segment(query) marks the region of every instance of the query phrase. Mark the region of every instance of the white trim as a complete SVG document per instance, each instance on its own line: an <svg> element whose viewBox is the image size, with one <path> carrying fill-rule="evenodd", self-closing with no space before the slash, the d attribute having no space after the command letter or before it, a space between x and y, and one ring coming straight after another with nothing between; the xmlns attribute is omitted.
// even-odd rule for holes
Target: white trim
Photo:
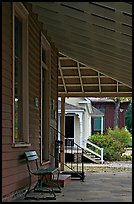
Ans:
<svg viewBox="0 0 134 204"><path fill-rule="evenodd" d="M75 130L76 126L76 115L73 115L74 119L74 143L76 143L76 128Z"/></svg>
<svg viewBox="0 0 134 204"><path fill-rule="evenodd" d="M103 134L103 121L104 119L102 115L101 120L101 134Z"/></svg>
<svg viewBox="0 0 134 204"><path fill-rule="evenodd" d="M52 104L50 103L51 97L51 81L50 83L51 77L51 48L50 44L47 39L41 31L41 148L40 150L41 164L47 163L44 161L43 162L42 147L42 125L43 127L42 120L42 104L43 106L42 101L42 68L44 68L44 71L45 69L48 75L48 85L47 89L48 87L47 97L48 101L47 99L47 105L50 106ZM48 142L48 160L47 162L50 162L50 157L49 153L50 149L50 136L49 127L50 122L51 110L49 106L48 108L48 113L47 111L48 116L46 122L48 126L47 125L47 129L48 133L47 131L48 138L46 139L49 139ZM46 63L42 61L42 48L45 49L46 53Z"/></svg>
<svg viewBox="0 0 134 204"><path fill-rule="evenodd" d="M80 144L78 145L83 146L82 144L83 142L83 131L82 124L83 126L82 121L82 113L78 113L78 117L80 121L80 137L79 135L80 139Z"/></svg>
<svg viewBox="0 0 134 204"><path fill-rule="evenodd" d="M13 5L13 19L12 17L13 25L13 144L17 144L20 142L16 142L15 140L14 133L14 96L15 98L14 88L15 76L14 78L15 72L15 67L14 54L15 50L14 45L14 35L15 37L14 28L14 24L15 16L20 17L21 17L22 21L22 45L23 43L22 52L22 82L23 86L22 89L23 107L23 116L22 127L23 131L22 136L24 142L23 145L20 143L19 146L24 146L24 144L29 144L29 76L28 53L28 16L29 12L27 10L21 2L14 2ZM17 146L19 145L15 145L13 146Z"/></svg>

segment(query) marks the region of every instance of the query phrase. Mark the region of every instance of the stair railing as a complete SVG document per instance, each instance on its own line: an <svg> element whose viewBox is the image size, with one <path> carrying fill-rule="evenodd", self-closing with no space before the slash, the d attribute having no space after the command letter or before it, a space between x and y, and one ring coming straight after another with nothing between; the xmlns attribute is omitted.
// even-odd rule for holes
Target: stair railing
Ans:
<svg viewBox="0 0 134 204"><path fill-rule="evenodd" d="M71 161L67 162L66 161L67 157L65 157L65 159L64 166L65 166L76 174L77 174L79 178L83 181L84 181L84 176L85 178L84 171L84 163L83 159L84 149L73 141L73 138L66 138L62 133L52 126L50 125L51 130L55 131L54 132L55 144L55 157L54 155L50 155L53 156L56 160L56 165L60 165L58 164L63 162L60 161L59 154L61 153L60 150L60 144L63 142L57 139L62 137L60 136L63 136L65 140L64 153L65 155L70 154L71 158ZM58 147L59 145L59 149Z"/></svg>
<svg viewBox="0 0 134 204"><path fill-rule="evenodd" d="M103 148L100 147L89 141L85 140L84 140L86 144L86 147L84 147L84 150L88 152L90 152L100 158L101 163L103 164L104 160L103 159ZM99 150L100 150L100 154L95 152L96 151L94 151L90 149L89 145ZM88 147L87 148L87 146L88 146Z"/></svg>

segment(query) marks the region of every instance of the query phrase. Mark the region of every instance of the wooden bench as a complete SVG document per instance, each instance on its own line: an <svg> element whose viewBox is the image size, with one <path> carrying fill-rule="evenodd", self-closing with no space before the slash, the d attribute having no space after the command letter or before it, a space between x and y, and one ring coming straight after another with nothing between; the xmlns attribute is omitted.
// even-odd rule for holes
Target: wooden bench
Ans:
<svg viewBox="0 0 134 204"><path fill-rule="evenodd" d="M29 175L29 185L28 189L25 194L25 199L31 198L36 199L56 199L56 195L55 192L61 192L61 188L59 184L59 174L60 172L58 168L57 167L47 168L39 168L38 161L38 156L36 151L29 151L24 153L27 163L27 167ZM49 193L52 196L41 197L37 197L36 193L38 192L41 192L47 194L45 193ZM37 176L37 181L34 187L32 188L31 189L32 181L32 175ZM33 190L34 194L32 197L27 195L31 192L32 192ZM55 188L58 188L58 191L55 191ZM56 177L56 182L55 179L55 175Z"/></svg>

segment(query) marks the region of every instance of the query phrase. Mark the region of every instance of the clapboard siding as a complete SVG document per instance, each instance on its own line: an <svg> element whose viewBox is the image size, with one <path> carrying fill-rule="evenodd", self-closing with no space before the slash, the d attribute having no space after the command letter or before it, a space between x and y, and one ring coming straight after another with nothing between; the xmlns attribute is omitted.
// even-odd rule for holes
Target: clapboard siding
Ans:
<svg viewBox="0 0 134 204"><path fill-rule="evenodd" d="M12 116L11 113L2 112L2 118L3 120L7 120L7 119L11 121L12 120Z"/></svg>
<svg viewBox="0 0 134 204"><path fill-rule="evenodd" d="M110 128L114 128L114 116L115 106L114 102L110 102L112 103L108 102L102 103L97 102L95 103L94 101L93 106L99 109L100 107L105 108L104 126L105 127L104 129L104 133L107 133L107 130L110 126ZM120 128L125 127L125 112L128 106L129 102L128 101L125 105L125 103L121 103L121 107L123 110L123 112L120 112L119 110L118 119L118 127ZM92 134L96 133L94 132L96 131L92 131ZM92 121L92 128L93 126L93 119Z"/></svg>
<svg viewBox="0 0 134 204"><path fill-rule="evenodd" d="M5 196L4 194L3 199L4 201L4 196L7 201L8 199L10 203L10 201L11 197L10 199L11 193L11 188L13 193L14 192L16 191L16 187L14 184L10 184L12 185L8 185L4 187L2 185L3 192L5 192ZM27 178L25 179L23 179L23 183L21 187L19 187L21 186L17 187L18 190L26 186L27 184L28 186ZM9 199L8 197L9 195Z"/></svg>
<svg viewBox="0 0 134 204"><path fill-rule="evenodd" d="M22 188L26 187L28 184L28 174L26 166L26 163L21 161L22 154L26 151L35 149L40 156L41 129L40 109L41 93L41 36L41 32L43 32L45 36L47 32L42 29L42 24L38 20L38 16L33 13L32 12L30 4L24 3L27 8L29 12L28 27L28 49L29 57L28 55L29 69L29 137L31 145L30 147L18 147L16 148L12 146L13 134L13 85L13 71L12 50L13 52L12 43L12 3L2 3L2 60L2 117L2 194L3 198ZM51 48L51 73L53 76L51 79L51 96L57 103L57 99L58 93L57 94L58 86L57 81L58 77L57 72L58 68L57 63L57 58L58 54L57 49L54 44L50 42ZM39 101L39 109L35 109L34 102L35 97L38 97ZM57 118L54 123L57 125ZM49 40L51 39L48 37L46 38ZM47 163L46 167L49 165Z"/></svg>
<svg viewBox="0 0 134 204"><path fill-rule="evenodd" d="M2 143L3 146L4 144L4 148L2 152L6 152L10 151L11 153L12 150L11 145L12 141L12 137L6 136L8 135L3 134ZM10 136L12 132L12 129L10 128L6 128L4 129L9 130Z"/></svg>
<svg viewBox="0 0 134 204"><path fill-rule="evenodd" d="M2 142L3 140L6 136L9 137L9 136L12 137L12 129L10 128L3 128L2 126ZM3 113L3 110L2 111ZM5 137L4 138L4 136L5 136ZM4 149L4 148L3 147L3 149Z"/></svg>
<svg viewBox="0 0 134 204"><path fill-rule="evenodd" d="M5 63L3 59L2 58L2 66L4 69L2 71L2 81L5 81L7 78L7 80L11 80L12 72L10 72L11 66L8 62L5 61Z"/></svg>
<svg viewBox="0 0 134 204"><path fill-rule="evenodd" d="M11 97L12 92L12 88L8 88L4 86L2 86L2 91L3 95L6 95Z"/></svg>
<svg viewBox="0 0 134 204"><path fill-rule="evenodd" d="M2 86L6 87L7 88L11 89L12 85L12 84L11 80L5 79L7 80L2 80Z"/></svg>
<svg viewBox="0 0 134 204"><path fill-rule="evenodd" d="M4 112L8 112L6 113L10 112L11 114L12 110L12 106L7 104L2 104L2 111Z"/></svg>
<svg viewBox="0 0 134 204"><path fill-rule="evenodd" d="M12 105L12 98L10 96L4 95L2 93L2 103L4 104L5 103L9 105ZM5 119L5 118L4 117L4 119Z"/></svg>
<svg viewBox="0 0 134 204"><path fill-rule="evenodd" d="M58 73L57 69L58 63L57 58L58 60L58 55L56 53L58 52L55 52L55 47L52 47L54 48L50 50L52 51L51 58L51 68L52 66L51 71L51 76L52 80L51 85L51 94L54 98L57 102L58 85L58 79L57 75L58 77Z"/></svg>

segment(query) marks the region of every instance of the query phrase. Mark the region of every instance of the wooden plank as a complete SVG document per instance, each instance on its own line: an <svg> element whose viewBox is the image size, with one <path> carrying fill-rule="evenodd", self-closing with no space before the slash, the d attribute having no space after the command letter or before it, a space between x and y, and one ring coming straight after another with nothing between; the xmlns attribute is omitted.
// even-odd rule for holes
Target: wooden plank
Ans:
<svg viewBox="0 0 134 204"><path fill-rule="evenodd" d="M90 36L90 33L93 32L96 34L99 34L101 36L107 36L112 39L115 39L121 42L131 43L132 45L132 38L130 36L124 35L120 33L111 31L106 29L102 27L101 28L96 26L92 24L84 23L79 23L76 21L75 23L71 22L71 19L68 19L70 20L64 22L64 24L53 22L53 19L51 19L47 17L40 17L40 20L44 22L44 23L48 29L48 34L51 30L51 27L56 27L58 31L60 31L60 29L63 34L63 35L69 32L69 31L78 33L87 37ZM54 36L52 35L51 35L52 37Z"/></svg>
<svg viewBox="0 0 134 204"><path fill-rule="evenodd" d="M2 127L2 134L3 138L5 136L12 136L12 129L10 128L6 128Z"/></svg>
<svg viewBox="0 0 134 204"><path fill-rule="evenodd" d="M116 22L112 22L112 21L107 19L96 17L98 16L91 15L87 13L81 13L79 12L66 7L64 7L63 11L58 13L58 14L53 13L48 11L49 10L38 8L36 8L39 16L40 21L43 15L46 19L47 16L47 18L56 21L53 23L60 24L58 23L65 25L68 21L68 23L80 26L80 23L82 27L85 21L88 25L90 28L90 24L96 24L105 28L111 29L121 33L122 32L132 36L132 28L130 27L125 27L120 23Z"/></svg>
<svg viewBox="0 0 134 204"><path fill-rule="evenodd" d="M6 184L5 185L3 180L2 184L4 185L2 188L3 192L2 190L3 194L3 200L5 196L6 199L6 196L10 196L8 195L10 194L15 191L16 191L16 185L14 184L9 184L11 185ZM19 186L20 188L24 188L26 185L27 187L28 181L27 177L26 179L24 179L20 182Z"/></svg>
<svg viewBox="0 0 134 204"><path fill-rule="evenodd" d="M12 102L12 97L2 94L2 104L5 104L12 105L13 101Z"/></svg>
<svg viewBox="0 0 134 204"><path fill-rule="evenodd" d="M9 120L3 120L2 118L2 127L5 128L12 128L12 122Z"/></svg>
<svg viewBox="0 0 134 204"><path fill-rule="evenodd" d="M28 177L28 174L25 170L22 174L22 172L20 173L18 172L17 174L7 177L3 177L2 181L3 187L9 185L21 182L24 182L22 181Z"/></svg>
<svg viewBox="0 0 134 204"><path fill-rule="evenodd" d="M8 79L5 79L5 77L2 81L2 86L6 87L7 88L11 88L12 86L12 81Z"/></svg>
<svg viewBox="0 0 134 204"><path fill-rule="evenodd" d="M2 147L4 147L4 149L2 153L3 156L3 152L9 152L9 150L11 155L12 147L11 149L12 139L12 133L9 135L2 135ZM9 131L12 132L12 131L13 130ZM7 129L6 127L5 129Z"/></svg>
<svg viewBox="0 0 134 204"><path fill-rule="evenodd" d="M3 112L12 113L12 105L4 104L2 104L2 110Z"/></svg>
<svg viewBox="0 0 134 204"><path fill-rule="evenodd" d="M2 86L2 93L6 96L10 96L11 97L12 92L12 88L9 88Z"/></svg>
<svg viewBox="0 0 134 204"><path fill-rule="evenodd" d="M97 1L97 5L98 4L109 7L110 8L123 12L130 14L132 14L132 5L126 2L100 2L98 3Z"/></svg>
<svg viewBox="0 0 134 204"><path fill-rule="evenodd" d="M84 49L89 49L94 52L98 52L102 53L106 55L108 54L110 59L110 57L112 57L116 58L120 60L121 59L127 62L127 61L131 63L132 52L125 49L123 49L117 46L116 48L116 41L114 45L106 44L102 42L95 41L91 39L92 40L82 41L79 37L77 41L77 33L76 35L76 39L74 34L73 33L72 38L68 39L67 38L68 43L69 44L65 46L68 46L70 50L71 49L74 48L75 45L83 47L81 48ZM60 36L59 34L54 34L56 35L52 38L57 42L58 47L60 42L61 49L62 49L65 43L65 37ZM72 44L74 45L71 45Z"/></svg>
<svg viewBox="0 0 134 204"><path fill-rule="evenodd" d="M10 113L6 113L2 111L2 119L5 120L12 120L12 114Z"/></svg>
<svg viewBox="0 0 134 204"><path fill-rule="evenodd" d="M113 20L117 22L117 21L119 22L123 22L127 24L132 26L132 20L131 16L128 16L124 14L121 12L118 11L120 10L116 10L116 12L113 10L108 9L107 7L102 7L98 5L100 4L96 4L99 2L88 2L87 4L85 3L77 3L76 8L77 8L81 9L80 8L86 12L88 13L92 13L96 14L100 16L104 16L105 17ZM68 1L67 4L69 3Z"/></svg>
<svg viewBox="0 0 134 204"><path fill-rule="evenodd" d="M83 55L77 52L77 50L75 50L75 52L70 51L70 49L68 52L68 49L65 45L65 49L61 50L68 55L68 54L72 56L75 60L77 57L77 60L88 66L90 66L90 68L95 69L97 71L99 71L104 74L115 80L119 80L118 81L127 85L131 87L132 87L132 81L130 79L131 74L132 76L131 69L125 69L124 67L124 71L125 75L121 75L120 70L121 69L123 70L123 66L122 68L118 69L120 68L117 69L117 67L113 67L113 65L109 64L109 66L103 64L98 62L98 65L96 62L92 63L87 55L88 54ZM113 70L115 71L112 71Z"/></svg>
<svg viewBox="0 0 134 204"><path fill-rule="evenodd" d="M123 61L123 57L122 60L116 59L116 58L106 54L101 53L100 51L96 51L95 49L95 51L89 48L87 48L83 46L76 43L70 42L72 43L67 42L69 43L64 46L69 49L71 48L69 47L73 47L73 51L78 54L79 53L81 53L81 56L84 55L88 56L89 60L90 58L90 65L92 66L91 64L94 63L96 63L98 60L98 64L101 63L99 64L104 64L108 63L107 67L109 64L110 68L112 65L113 67L116 66L121 67L127 70L129 66L130 68L131 66L131 60L130 63L128 62ZM62 38L58 44L63 47L61 44L62 44ZM70 50L69 52L71 52Z"/></svg>

